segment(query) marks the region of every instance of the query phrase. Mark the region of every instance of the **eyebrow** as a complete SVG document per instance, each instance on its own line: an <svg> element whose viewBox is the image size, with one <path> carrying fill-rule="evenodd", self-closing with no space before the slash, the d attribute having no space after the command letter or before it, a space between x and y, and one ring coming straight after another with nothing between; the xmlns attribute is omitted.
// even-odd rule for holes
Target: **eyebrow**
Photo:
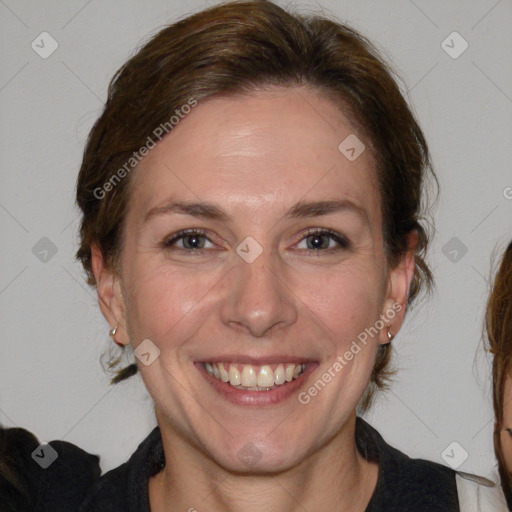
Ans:
<svg viewBox="0 0 512 512"><path fill-rule="evenodd" d="M213 203L205 202L171 201L155 207L148 211L144 219L144 223L156 216L176 213L189 215L201 218L226 222L231 220L230 216L220 207ZM285 219L315 217L348 211L355 213L368 222L368 217L367 212L361 207L349 200L332 200L314 201L308 202L304 201L300 201L291 207L285 215Z"/></svg>

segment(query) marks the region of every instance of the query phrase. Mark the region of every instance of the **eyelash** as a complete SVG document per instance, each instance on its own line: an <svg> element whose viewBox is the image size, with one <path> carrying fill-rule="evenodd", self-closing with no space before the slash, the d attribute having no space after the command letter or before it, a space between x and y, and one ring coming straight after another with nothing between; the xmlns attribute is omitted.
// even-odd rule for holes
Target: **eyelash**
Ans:
<svg viewBox="0 0 512 512"><path fill-rule="evenodd" d="M308 254L319 256L321 252L329 254L335 251L350 249L351 245L350 241L344 236L329 229L311 228L305 232L299 243L310 236L328 236L338 244L337 247L326 249L302 249ZM178 241L187 237L199 236L204 237L211 242L207 236L204 230L197 228L192 228L179 231L170 238L164 240L161 245L165 249L166 249L189 253L198 253L199 256L205 249L194 249L172 248Z"/></svg>

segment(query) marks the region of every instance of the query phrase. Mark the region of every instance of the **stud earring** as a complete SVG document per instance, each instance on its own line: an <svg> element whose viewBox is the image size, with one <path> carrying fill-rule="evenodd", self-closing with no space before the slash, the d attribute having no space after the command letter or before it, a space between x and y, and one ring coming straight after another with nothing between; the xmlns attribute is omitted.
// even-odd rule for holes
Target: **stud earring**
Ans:
<svg viewBox="0 0 512 512"><path fill-rule="evenodd" d="M391 342L393 340L394 336L395 335L392 335L390 331L390 327L388 325L387 328L387 332L388 342Z"/></svg>

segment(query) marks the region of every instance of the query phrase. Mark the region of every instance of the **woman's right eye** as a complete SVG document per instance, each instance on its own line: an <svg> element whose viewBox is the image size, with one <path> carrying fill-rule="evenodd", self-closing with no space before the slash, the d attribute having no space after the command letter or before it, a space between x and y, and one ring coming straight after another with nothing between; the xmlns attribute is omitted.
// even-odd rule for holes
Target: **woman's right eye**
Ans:
<svg viewBox="0 0 512 512"><path fill-rule="evenodd" d="M189 252L194 251L200 251L206 248L205 245L205 241L207 241L213 245L211 241L207 237L204 231L196 229L188 229L180 231L169 238L167 238L162 242L162 246L167 249L183 251ZM177 245L182 241L182 247Z"/></svg>

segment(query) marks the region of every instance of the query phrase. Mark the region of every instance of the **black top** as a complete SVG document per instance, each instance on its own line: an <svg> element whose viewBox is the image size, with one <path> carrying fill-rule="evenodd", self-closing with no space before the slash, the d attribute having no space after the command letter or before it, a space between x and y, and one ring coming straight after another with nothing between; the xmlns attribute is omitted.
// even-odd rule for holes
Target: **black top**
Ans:
<svg viewBox="0 0 512 512"><path fill-rule="evenodd" d="M33 484L30 489L41 502L38 508L31 508L26 510L46 511L113 512L150 512L148 488L150 477L159 472L165 465L165 460L159 427L155 427L138 447L127 462L99 477L99 459L68 443L54 441L49 444L59 452L59 456L49 468L44 470L31 466L26 478L38 483L39 490ZM361 418L356 419L356 444L359 451L366 459L379 464L378 481L366 512L442 512L459 512L455 472L449 468L436 463L419 459L412 459L386 443L378 432ZM76 505L86 492L87 497L79 509ZM24 510L19 507L4 510ZM4 490L0 479L0 493ZM60 493L63 486L66 492Z"/></svg>
<svg viewBox="0 0 512 512"><path fill-rule="evenodd" d="M0 426L0 512L70 512L77 511L87 494L100 479L101 472L98 456L90 454L73 444L63 441L53 441L48 443L52 450L45 445L41 445L35 436L27 430L20 428L2 429Z"/></svg>

